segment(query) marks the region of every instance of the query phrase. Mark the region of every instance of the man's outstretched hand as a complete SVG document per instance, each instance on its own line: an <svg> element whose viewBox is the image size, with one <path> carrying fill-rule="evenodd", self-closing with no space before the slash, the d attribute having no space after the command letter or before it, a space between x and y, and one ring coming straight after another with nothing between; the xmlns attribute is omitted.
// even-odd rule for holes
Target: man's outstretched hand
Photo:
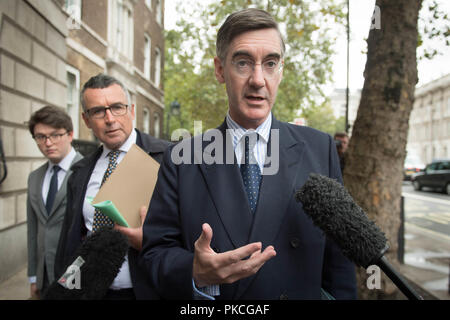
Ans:
<svg viewBox="0 0 450 320"><path fill-rule="evenodd" d="M276 252L273 246L268 246L261 252L262 242L251 243L240 248L222 253L216 253L210 246L213 232L209 224L205 223L202 226L202 233L195 243L195 247L193 265L193 278L196 285L199 288L210 285L217 285L225 283L229 284L241 279L248 277L256 273L267 261L275 256Z"/></svg>

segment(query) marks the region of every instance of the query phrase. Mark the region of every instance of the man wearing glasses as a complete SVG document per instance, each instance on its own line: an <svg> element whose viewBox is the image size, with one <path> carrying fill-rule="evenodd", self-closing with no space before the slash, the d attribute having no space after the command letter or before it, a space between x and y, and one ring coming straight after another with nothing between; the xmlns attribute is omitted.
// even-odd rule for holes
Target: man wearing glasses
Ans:
<svg viewBox="0 0 450 320"><path fill-rule="evenodd" d="M143 229L143 248L141 254L157 292L165 299L319 299L328 292L338 299L351 299L356 297L355 267L342 253L340 249L317 228L294 199L294 194L306 181L310 173L314 172L342 181L336 149L331 136L310 128L297 126L279 121L272 115L278 88L283 76L283 61L285 46L276 22L266 11L255 9L244 9L230 15L218 31L214 62L216 79L225 85L228 98L228 112L222 125L216 129L213 143L207 134L182 141L165 154ZM175 151L181 147L187 148L191 155L190 163L174 161ZM215 154L216 162L200 162L197 144L203 153ZM273 171L267 165L268 158L280 160Z"/></svg>
<svg viewBox="0 0 450 320"><path fill-rule="evenodd" d="M75 151L71 144L73 136L73 125L70 117L63 109L51 106L45 106L33 114L28 122L29 130L39 149L48 161L29 175L28 182L27 210L28 248L28 274L31 286L30 293L33 299L39 298L41 293L45 290L54 279L54 262L64 215L66 211L66 192L67 180L71 173L71 165L82 158L81 154Z"/></svg>
<svg viewBox="0 0 450 320"><path fill-rule="evenodd" d="M114 227L112 220L95 211L85 197L95 197L102 184L107 178L106 172L114 170L124 157L133 144L137 144L158 162L162 159L162 155L169 143L141 132L133 128L133 121L135 117L135 108L131 101L127 90L122 83L113 77L104 74L100 74L88 80L83 87L80 95L83 111L82 116L85 123L102 144L93 154L85 158L72 168L74 172L68 183L68 209L65 219L58 249L56 267L57 276L61 276L69 265L76 250L81 244L85 237L105 226ZM142 228L121 228L115 226L121 232L127 236L131 246L120 271L107 292L105 299L146 299L155 298L147 280L146 275L138 266L137 259L142 242ZM142 218L146 215L148 203L143 203L140 214Z"/></svg>

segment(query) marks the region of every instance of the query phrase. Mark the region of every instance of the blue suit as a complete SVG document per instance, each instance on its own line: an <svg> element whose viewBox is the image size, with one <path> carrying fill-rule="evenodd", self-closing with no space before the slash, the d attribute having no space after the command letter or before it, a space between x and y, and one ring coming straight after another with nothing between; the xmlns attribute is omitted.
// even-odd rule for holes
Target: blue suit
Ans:
<svg viewBox="0 0 450 320"><path fill-rule="evenodd" d="M143 230L144 235L141 259L159 296L169 299L193 299L192 272L194 243L200 235L202 223L208 223L214 232L210 247L217 252L226 252L253 242L262 242L263 248L272 244L278 254L263 265L255 275L230 284L220 285L220 299L321 299L321 286L338 299L356 299L355 266L343 256L340 249L317 228L303 211L301 205L295 201L294 194L305 182L312 171L342 181L335 144L329 135L310 128L283 123L273 118L272 129L279 129L279 169L277 175L263 175L257 207L255 213L251 213L236 158L233 164L174 164L171 157L172 146L165 153ZM202 136L180 142L186 149L191 148L191 161L194 157L194 144L201 143L203 152L211 141L202 141ZM225 135L226 125L225 121L218 129ZM271 149L272 133L267 150Z"/></svg>

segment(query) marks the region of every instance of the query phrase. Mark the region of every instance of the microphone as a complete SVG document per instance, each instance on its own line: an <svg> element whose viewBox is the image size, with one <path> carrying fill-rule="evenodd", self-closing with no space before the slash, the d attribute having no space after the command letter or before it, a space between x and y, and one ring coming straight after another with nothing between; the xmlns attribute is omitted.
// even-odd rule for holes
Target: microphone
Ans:
<svg viewBox="0 0 450 320"><path fill-rule="evenodd" d="M302 203L304 211L312 220L315 225L325 232L326 236L334 240L342 250L343 254L357 265L366 268L371 265L378 265L383 271L409 299L418 300L424 300L421 296L417 294L393 267L384 256L389 247L385 235L373 221L369 220L365 212L355 202L343 185L328 177L319 174L311 173L305 184L295 194L296 201Z"/></svg>
<svg viewBox="0 0 450 320"><path fill-rule="evenodd" d="M102 299L113 281L119 272L124 261L129 247L127 237L121 233L108 227L102 227L96 232L87 237L77 250L74 262L68 267L66 271L59 279L54 281L45 291L43 295L43 300L91 300Z"/></svg>

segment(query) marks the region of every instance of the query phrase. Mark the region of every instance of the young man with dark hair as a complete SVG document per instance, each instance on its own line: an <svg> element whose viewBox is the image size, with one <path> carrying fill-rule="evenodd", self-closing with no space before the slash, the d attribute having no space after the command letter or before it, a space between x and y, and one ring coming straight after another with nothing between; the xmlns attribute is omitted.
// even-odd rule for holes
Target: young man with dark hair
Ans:
<svg viewBox="0 0 450 320"><path fill-rule="evenodd" d="M28 179L27 214L28 240L28 274L31 285L31 298L38 298L54 279L54 262L64 215L66 210L66 190L67 180L71 173L71 165L82 158L81 154L75 151L71 144L73 137L73 127L71 118L62 108L51 106L45 106L34 113L28 122L29 131L36 142L38 147L42 153L49 161L31 173Z"/></svg>

